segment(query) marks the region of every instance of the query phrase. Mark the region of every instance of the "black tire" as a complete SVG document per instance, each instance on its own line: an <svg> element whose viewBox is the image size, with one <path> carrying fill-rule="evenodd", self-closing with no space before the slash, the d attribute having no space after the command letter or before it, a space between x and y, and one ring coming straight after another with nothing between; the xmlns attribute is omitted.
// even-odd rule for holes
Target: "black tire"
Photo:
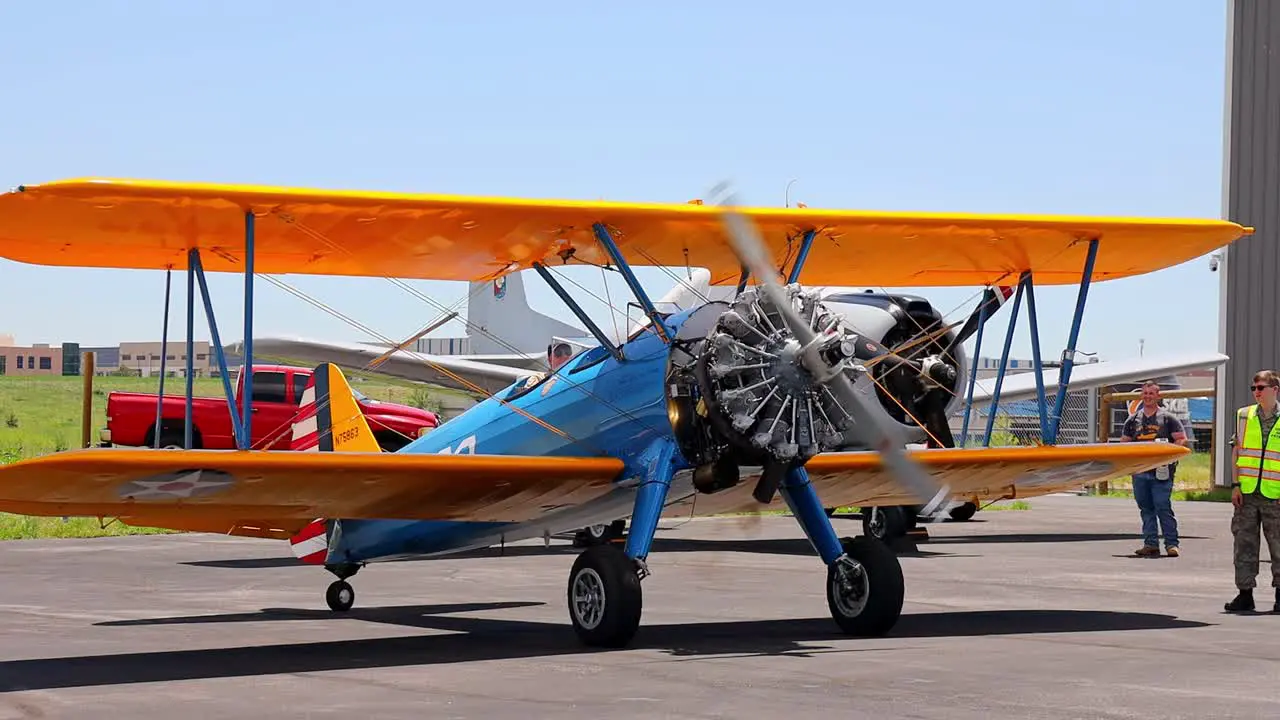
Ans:
<svg viewBox="0 0 1280 720"><path fill-rule="evenodd" d="M844 633L859 636L880 636L889 632L899 619L904 602L905 586L900 563L896 555L882 542L864 536L841 541L845 552L862 566L861 577L855 580L855 593L849 593L844 590L834 563L828 567L827 582L827 596L829 608L833 618Z"/></svg>
<svg viewBox="0 0 1280 720"><path fill-rule="evenodd" d="M609 543L623 536L625 532L625 520L619 520L607 525L599 524L586 527L576 532L573 541L573 546L586 548Z"/></svg>
<svg viewBox="0 0 1280 720"><path fill-rule="evenodd" d="M344 580L336 580L328 588L326 592L326 601L331 610L338 612L344 612L351 609L354 603L355 596L354 590L350 584Z"/></svg>
<svg viewBox="0 0 1280 720"><path fill-rule="evenodd" d="M909 519L906 508L899 506L889 506L876 508L866 507L862 508L863 535L885 542L890 542L905 535L909 528ZM879 516L873 520L873 514Z"/></svg>
<svg viewBox="0 0 1280 720"><path fill-rule="evenodd" d="M973 518L977 511L977 505L972 502L967 502L962 505L949 509L949 515L952 520L962 522L967 521Z"/></svg>
<svg viewBox="0 0 1280 720"><path fill-rule="evenodd" d="M621 549L611 545L599 545L588 549L579 555L572 568L567 585L566 597L571 621L578 637L586 646L617 648L626 646L632 639L639 626L642 608L641 582L634 563Z"/></svg>

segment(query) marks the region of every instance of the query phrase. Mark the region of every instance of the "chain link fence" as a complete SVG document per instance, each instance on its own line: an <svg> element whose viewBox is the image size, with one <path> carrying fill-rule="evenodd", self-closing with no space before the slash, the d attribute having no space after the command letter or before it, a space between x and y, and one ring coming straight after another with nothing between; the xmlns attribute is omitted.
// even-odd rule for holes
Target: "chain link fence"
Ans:
<svg viewBox="0 0 1280 720"><path fill-rule="evenodd" d="M970 411L967 432L962 438L964 427L964 409L951 418L951 425L957 444L973 447L988 445L994 447L1025 446L1043 444L1040 406L1037 399L999 402L995 410L990 441L986 442L986 430L990 414L990 402L975 403ZM1097 390L1067 392L1056 440L1049 438L1051 444L1066 445L1092 443L1100 441ZM1046 387L1045 419L1051 417L1056 403L1056 393Z"/></svg>

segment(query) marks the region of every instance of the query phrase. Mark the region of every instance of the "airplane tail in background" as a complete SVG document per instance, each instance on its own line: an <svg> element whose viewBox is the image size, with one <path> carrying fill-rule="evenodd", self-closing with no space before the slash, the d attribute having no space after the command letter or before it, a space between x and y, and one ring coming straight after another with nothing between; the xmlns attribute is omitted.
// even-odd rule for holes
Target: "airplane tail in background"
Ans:
<svg viewBox="0 0 1280 720"><path fill-rule="evenodd" d="M514 346L518 352L543 354L553 337L576 338L586 336L588 331L533 310L529 307L523 283L523 273L515 272L496 280L470 283L468 290L467 333L469 340L469 353L475 355L508 355Z"/></svg>
<svg viewBox="0 0 1280 720"><path fill-rule="evenodd" d="M322 363L316 367L299 403L299 411L293 424L291 451L330 452L382 452L342 371L332 363ZM330 524L325 518L318 518L290 538L291 550L303 563L321 565L326 561L330 543Z"/></svg>

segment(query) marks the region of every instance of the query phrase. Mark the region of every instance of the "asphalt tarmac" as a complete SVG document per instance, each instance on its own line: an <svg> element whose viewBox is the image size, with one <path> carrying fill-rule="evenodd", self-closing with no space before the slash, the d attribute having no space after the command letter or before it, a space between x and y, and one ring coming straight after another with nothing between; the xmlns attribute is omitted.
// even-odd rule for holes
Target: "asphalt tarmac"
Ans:
<svg viewBox="0 0 1280 720"><path fill-rule="evenodd" d="M1221 607L1233 594L1229 504L1177 503L1185 553L1179 558L1135 559L1140 519L1131 500L1056 495L1032 500L1031 511L980 512L972 522L934 524L929 540L901 556L908 586L904 615L891 636L872 640L839 636L826 608L823 570L789 517L666 522L650 559L642 627L631 649L598 653L579 647L568 622L564 586L576 552L564 542L530 543L448 559L366 566L354 579L357 607L342 617L329 612L322 597L330 575L292 560L286 543L200 535L0 542L0 719L17 718L578 718L724 717L729 718L1254 718L1275 716L1280 697L1280 614L1226 615ZM1270 561L1264 548L1258 604L1271 610ZM860 533L858 519L836 519L841 535Z"/></svg>

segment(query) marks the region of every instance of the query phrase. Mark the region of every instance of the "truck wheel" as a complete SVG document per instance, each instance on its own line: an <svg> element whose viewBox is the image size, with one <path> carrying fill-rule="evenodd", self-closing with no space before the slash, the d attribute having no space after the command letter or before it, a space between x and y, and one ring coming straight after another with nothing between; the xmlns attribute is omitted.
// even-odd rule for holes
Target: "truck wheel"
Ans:
<svg viewBox="0 0 1280 720"><path fill-rule="evenodd" d="M377 433L375 438L381 450L384 452L394 453L401 449L410 443L411 439L405 437L397 433Z"/></svg>
<svg viewBox="0 0 1280 720"><path fill-rule="evenodd" d="M185 449L185 433L181 430L166 429L161 433L159 447L162 449ZM199 434L193 434L193 449L197 449L201 447ZM148 447L154 447L150 437L148 437Z"/></svg>

